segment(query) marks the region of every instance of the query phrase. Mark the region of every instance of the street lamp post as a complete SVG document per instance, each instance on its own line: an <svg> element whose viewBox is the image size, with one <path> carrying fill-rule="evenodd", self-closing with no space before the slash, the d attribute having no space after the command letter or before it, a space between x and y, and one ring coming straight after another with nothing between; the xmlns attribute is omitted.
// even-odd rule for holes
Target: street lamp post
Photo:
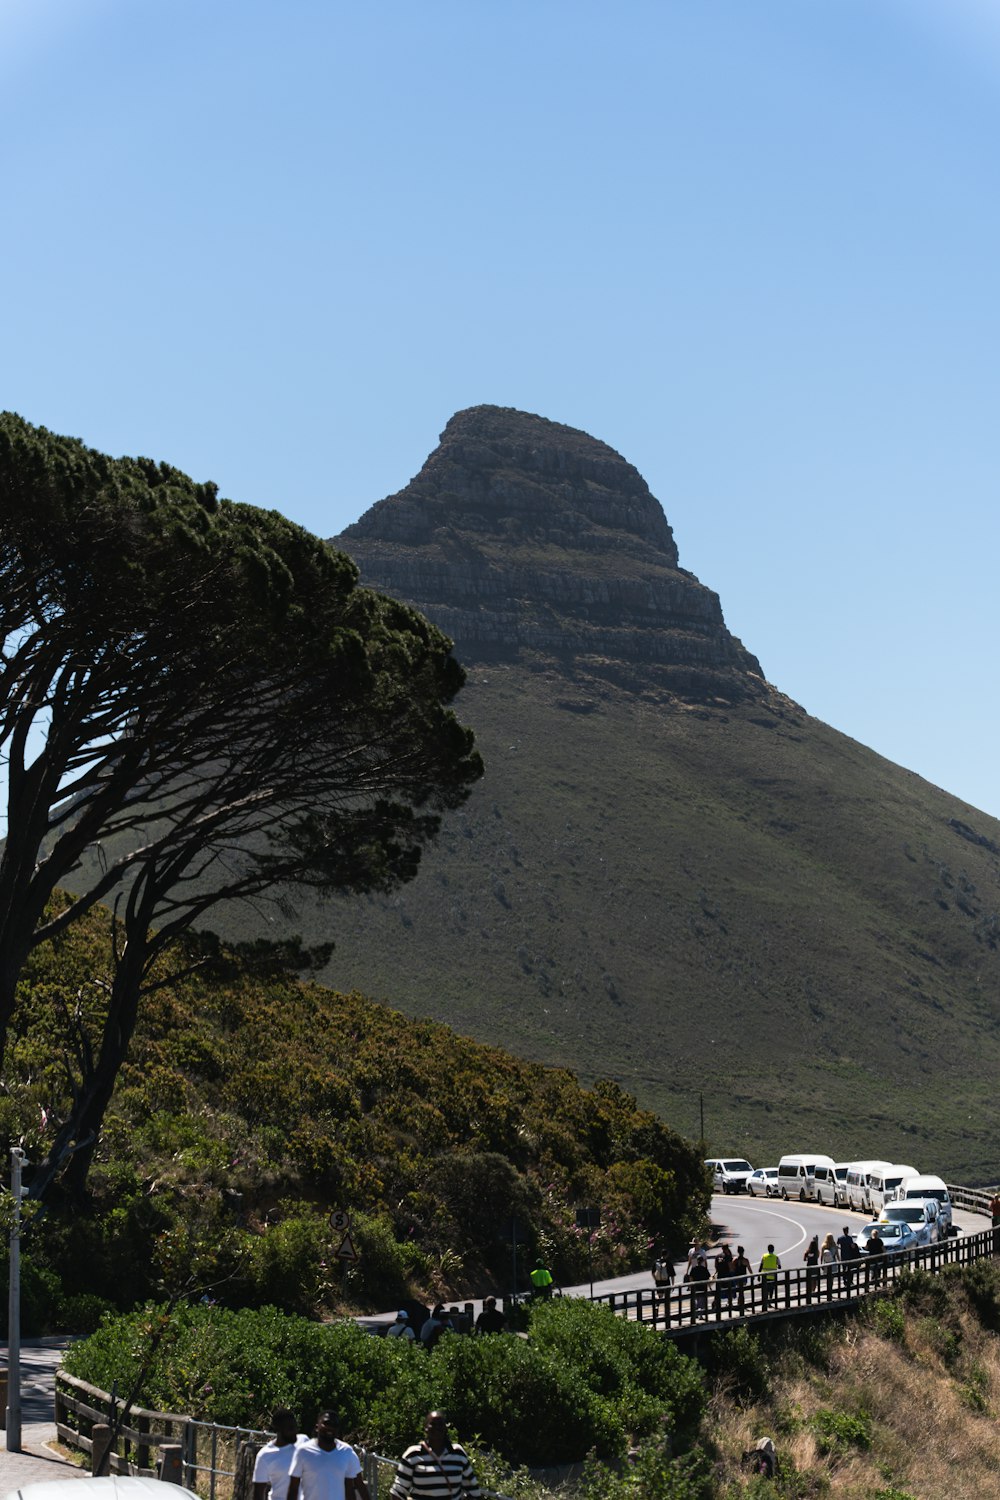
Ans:
<svg viewBox="0 0 1000 1500"><path fill-rule="evenodd" d="M11 1191L13 1199L13 1215L10 1234L9 1263L8 1350L8 1403L6 1409L6 1448L8 1452L21 1452L20 1312L20 1220L22 1189L22 1169L27 1163L26 1155L20 1147L11 1147Z"/></svg>

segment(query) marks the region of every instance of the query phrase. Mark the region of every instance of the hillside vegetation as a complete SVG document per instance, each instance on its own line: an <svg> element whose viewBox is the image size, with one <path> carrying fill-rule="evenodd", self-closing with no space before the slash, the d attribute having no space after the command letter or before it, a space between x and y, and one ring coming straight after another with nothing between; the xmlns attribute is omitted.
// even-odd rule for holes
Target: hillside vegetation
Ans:
<svg viewBox="0 0 1000 1500"><path fill-rule="evenodd" d="M784 1151L819 1148L840 1159L882 1155L973 1183L996 1178L995 1081L1000 1071L1000 825L775 696L771 705L686 706L663 695L537 663L538 671L505 663L471 670L460 711L475 726L487 773L463 810L448 820L413 885L390 899L301 908L283 926L338 943L324 978L341 989L362 988L412 1014L431 1013L463 1032L594 1079L609 1075L688 1136L698 1135L700 1095L711 1153L739 1151L762 1163ZM246 914L230 909L224 930L249 937Z"/></svg>
<svg viewBox="0 0 1000 1500"><path fill-rule="evenodd" d="M531 1318L528 1340L507 1336L476 1341L448 1335L431 1354L398 1341L371 1339L349 1325L330 1330L264 1312L249 1314L195 1306L168 1317L152 1307L106 1327L67 1356L72 1372L103 1387L129 1388L155 1329L162 1339L146 1370L140 1398L146 1404L254 1426L274 1402L291 1402L308 1426L317 1408L333 1399L351 1436L383 1453L398 1453L419 1428L426 1408L443 1405L461 1438L513 1465L593 1459L567 1493L593 1500L733 1500L746 1495L797 1500L836 1495L859 1500L971 1500L994 1494L1000 1459L1000 1266L981 1263L899 1278L890 1292L856 1310L701 1335L681 1348L647 1327L617 1320L606 1308L570 1301L540 1307ZM775 1443L778 1467L774 1481L751 1477L741 1458L765 1435ZM497 1473L495 1462L479 1462L505 1493L540 1500L546 1492L522 1473ZM617 1469L606 1464L631 1449L632 1461Z"/></svg>
<svg viewBox="0 0 1000 1500"><path fill-rule="evenodd" d="M439 1294L483 1288L511 1289L511 1215L518 1224L520 1286L537 1253L546 1256L560 1281L586 1276L587 1246L575 1223L575 1207L597 1205L604 1218L593 1246L594 1272L647 1264L652 1241L678 1243L707 1211L707 1188L696 1150L612 1083L585 1092L569 1072L532 1064L378 1005L273 973L252 974L224 953L211 968L165 986L148 999L101 1138L86 1204L56 1202L26 1228L25 1249L36 1276L34 1321L54 1318L57 1298L96 1293L123 1307L152 1294L203 1291L230 1305L266 1302L310 1315L344 1307L387 1308L408 1293ZM110 939L109 916L101 909L35 953L22 984L0 1106L0 1130L38 1161L67 1108L69 1081L103 1021ZM350 1213L360 1261L346 1270L335 1256L340 1240L326 1222L333 1208Z"/></svg>

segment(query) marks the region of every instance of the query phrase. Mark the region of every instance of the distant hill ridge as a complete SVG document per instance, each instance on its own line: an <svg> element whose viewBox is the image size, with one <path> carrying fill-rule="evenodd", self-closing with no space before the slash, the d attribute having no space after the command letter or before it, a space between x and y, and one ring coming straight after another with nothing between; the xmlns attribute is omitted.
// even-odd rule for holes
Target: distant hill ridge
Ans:
<svg viewBox="0 0 1000 1500"><path fill-rule="evenodd" d="M463 662L516 661L527 651L574 662L576 669L604 675L626 665L688 696L730 700L767 696L759 663L725 627L718 596L679 566L677 547L664 512L637 470L607 445L576 429L512 409L481 405L455 414L419 474L401 491L375 504L334 542L358 561L365 582L414 604L451 635Z"/></svg>

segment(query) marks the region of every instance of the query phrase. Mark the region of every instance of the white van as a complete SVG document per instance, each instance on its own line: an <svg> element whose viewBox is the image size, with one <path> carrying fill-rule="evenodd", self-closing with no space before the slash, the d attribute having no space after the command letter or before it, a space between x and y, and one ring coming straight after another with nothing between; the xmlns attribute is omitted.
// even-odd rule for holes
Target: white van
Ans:
<svg viewBox="0 0 1000 1500"><path fill-rule="evenodd" d="M846 1177L850 1163L840 1163L830 1166L818 1162L815 1169L815 1201L819 1204L824 1204L836 1207L846 1205Z"/></svg>
<svg viewBox="0 0 1000 1500"><path fill-rule="evenodd" d="M942 1239L951 1232L953 1219L952 1204L947 1186L941 1178L932 1174L919 1174L914 1177L906 1179L897 1191L896 1201L902 1202L912 1198L935 1199L939 1204L940 1232Z"/></svg>
<svg viewBox="0 0 1000 1500"><path fill-rule="evenodd" d="M896 1164L869 1173L869 1200L871 1212L877 1217L885 1205L895 1199L898 1191L905 1181L918 1175L917 1169L909 1166Z"/></svg>
<svg viewBox="0 0 1000 1500"><path fill-rule="evenodd" d="M830 1168L836 1167L833 1158L813 1152L813 1154L794 1154L783 1156L779 1159L777 1185L781 1198L797 1197L802 1202L815 1196L816 1184L815 1173L818 1165Z"/></svg>
<svg viewBox="0 0 1000 1500"><path fill-rule="evenodd" d="M871 1173L889 1168L893 1165L888 1161L873 1159L857 1161L850 1164L845 1178L846 1194L846 1205L852 1210L859 1212L871 1212L872 1208L869 1193L869 1178Z"/></svg>

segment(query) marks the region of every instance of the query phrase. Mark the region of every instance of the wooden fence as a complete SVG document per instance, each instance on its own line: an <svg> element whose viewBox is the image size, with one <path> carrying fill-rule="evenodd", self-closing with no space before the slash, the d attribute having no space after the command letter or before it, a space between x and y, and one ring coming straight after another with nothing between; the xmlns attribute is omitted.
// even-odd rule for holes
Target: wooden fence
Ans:
<svg viewBox="0 0 1000 1500"><path fill-rule="evenodd" d="M618 1315L668 1333L679 1333L700 1325L794 1314L828 1303L851 1302L891 1286L903 1273L918 1267L934 1274L949 1264L965 1265L1000 1252L1000 1231L987 1230L976 1235L963 1235L908 1252L869 1256L828 1268L799 1266L780 1270L771 1277L757 1272L745 1278L698 1284L682 1283L666 1289L650 1288L597 1295L592 1300L610 1307Z"/></svg>

